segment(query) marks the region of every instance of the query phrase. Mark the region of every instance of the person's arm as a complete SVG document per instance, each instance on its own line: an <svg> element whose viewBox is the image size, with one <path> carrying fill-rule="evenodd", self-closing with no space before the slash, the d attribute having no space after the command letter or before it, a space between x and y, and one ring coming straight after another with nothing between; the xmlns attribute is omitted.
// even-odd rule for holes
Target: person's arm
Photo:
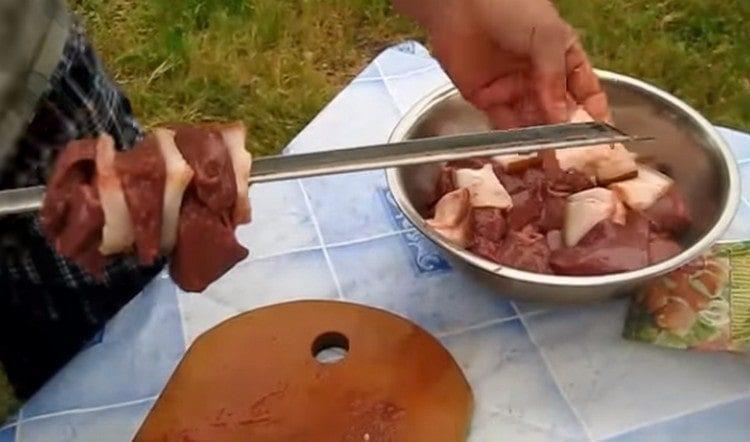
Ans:
<svg viewBox="0 0 750 442"><path fill-rule="evenodd" d="M63 0L3 0L0 4L0 70L0 168L13 152L17 141L33 113L35 105L48 88L48 82L59 61L70 27L70 17Z"/></svg>
<svg viewBox="0 0 750 442"><path fill-rule="evenodd" d="M553 4L547 0L394 0L395 9L413 18L425 27L430 35L435 55L463 95L476 106L486 111L497 126L505 127L562 122L568 120L571 104L583 106L595 119L610 120L606 97L574 31L559 15Z"/></svg>

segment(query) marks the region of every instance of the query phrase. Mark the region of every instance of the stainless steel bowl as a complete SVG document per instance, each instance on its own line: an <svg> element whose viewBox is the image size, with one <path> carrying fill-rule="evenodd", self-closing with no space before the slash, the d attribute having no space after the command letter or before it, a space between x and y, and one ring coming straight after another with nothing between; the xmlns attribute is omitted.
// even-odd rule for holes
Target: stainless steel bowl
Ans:
<svg viewBox="0 0 750 442"><path fill-rule="evenodd" d="M518 300L560 302L583 302L613 297L630 292L644 282L679 267L699 255L719 239L728 227L737 209L740 197L740 182L737 164L726 144L710 123L697 112L679 99L653 86L629 77L605 71L597 71L610 99L616 126L629 133L656 137L656 142L632 144L628 146L633 151L651 156L670 167L674 178L684 194L694 219L692 230L683 238L684 251L672 259L635 271L601 276L579 277L538 274L501 266L451 244L426 226L422 216L433 193L440 166L436 164L405 167L386 171L388 183L398 205L412 223L443 250L446 257L459 269L465 269L495 287L499 295ZM395 141L431 136L481 131L490 127L486 118L463 99L452 84L446 84L415 105L402 119L389 139Z"/></svg>

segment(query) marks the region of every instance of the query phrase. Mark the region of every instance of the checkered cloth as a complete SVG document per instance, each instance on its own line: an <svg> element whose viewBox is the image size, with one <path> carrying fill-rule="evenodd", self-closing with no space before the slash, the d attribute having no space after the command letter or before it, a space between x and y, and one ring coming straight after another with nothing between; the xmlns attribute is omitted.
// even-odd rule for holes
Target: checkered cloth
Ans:
<svg viewBox="0 0 750 442"><path fill-rule="evenodd" d="M57 255L42 235L36 214L0 218L0 359L17 394L23 398L27 397L73 356L87 341L161 269L163 263L147 268L138 267L133 259L118 259L107 267L105 281L99 284L74 264ZM129 102L107 75L87 40L81 27L75 24L64 49L62 58L50 81L50 88L37 105L35 116L0 172L0 188L5 189L43 184L50 171L54 159L70 140L95 136L102 132L111 133L119 148L129 148L142 136L141 131L133 116Z"/></svg>

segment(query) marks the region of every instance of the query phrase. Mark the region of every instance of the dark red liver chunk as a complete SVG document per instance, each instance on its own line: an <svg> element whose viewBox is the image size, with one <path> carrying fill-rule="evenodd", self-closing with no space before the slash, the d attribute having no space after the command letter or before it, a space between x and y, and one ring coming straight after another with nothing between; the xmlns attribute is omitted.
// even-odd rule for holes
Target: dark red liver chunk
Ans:
<svg viewBox="0 0 750 442"><path fill-rule="evenodd" d="M626 226L620 226L607 219L593 228L574 248L564 247L561 232L563 227L567 195L594 187L594 183L584 174L574 170L562 170L554 152L541 153L541 165L534 165L522 171L506 172L497 164L493 167L495 174L512 197L513 207L506 211L494 208L473 208L473 241L469 251L504 266L533 272L569 275L599 275L636 270L667 259L679 253L683 249L673 238L690 226L690 219L683 198L675 188L643 213L628 212ZM455 189L452 177L452 168L445 167L436 184L437 199ZM486 159L453 163L457 167L482 167Z"/></svg>
<svg viewBox="0 0 750 442"><path fill-rule="evenodd" d="M526 189L526 185L523 178L523 175L517 174L510 174L503 171L499 165L496 165L494 168L495 175L497 176L503 186L510 195L517 193Z"/></svg>
<svg viewBox="0 0 750 442"><path fill-rule="evenodd" d="M502 210L497 208L473 208L473 227L474 235L495 242L501 241L505 235L507 227L505 219Z"/></svg>
<svg viewBox="0 0 750 442"><path fill-rule="evenodd" d="M132 150L119 153L115 161L115 167L121 180L124 195L132 218L135 237L136 250L141 264L146 265L151 265L160 253L162 217L166 171L165 164L157 143L156 137L149 135Z"/></svg>
<svg viewBox="0 0 750 442"><path fill-rule="evenodd" d="M446 194L456 190L453 179L453 169L448 167L443 167L441 170L437 180L436 188L436 192L433 203L435 203Z"/></svg>
<svg viewBox="0 0 750 442"><path fill-rule="evenodd" d="M499 262L502 246L502 241L492 241L483 236L475 235L473 241L472 246L468 248L472 252L482 257L494 262Z"/></svg>
<svg viewBox="0 0 750 442"><path fill-rule="evenodd" d="M542 158L542 165L546 179L547 185L550 190L561 193L571 194L594 187L594 184L587 176L580 172L572 169L564 170L560 167L559 163L553 151L546 151L539 154Z"/></svg>
<svg viewBox="0 0 750 442"><path fill-rule="evenodd" d="M237 242L234 232L233 210L236 199L236 185L230 157L219 134L212 131L198 128L177 126L175 141L178 148L195 173L195 177L186 191L181 208L177 241L170 265L170 273L177 284L185 291L201 291L248 255L248 251Z"/></svg>
<svg viewBox="0 0 750 442"><path fill-rule="evenodd" d="M682 251L682 246L669 237L652 233L652 236L649 242L649 262L653 264L664 261L677 255Z"/></svg>
<svg viewBox="0 0 750 442"><path fill-rule="evenodd" d="M474 253L499 264L522 270L540 273L551 273L548 263L550 251L546 238L530 226L522 231L510 231L502 242L489 240L481 236L475 236L474 243L470 250Z"/></svg>
<svg viewBox="0 0 750 442"><path fill-rule="evenodd" d="M553 251L550 257L550 265L555 273L567 275L593 275L614 273L634 270L645 267L649 264L649 225L647 220L637 213L629 212L625 227L615 224L608 220L601 222L584 237L577 246Z"/></svg>
<svg viewBox="0 0 750 442"><path fill-rule="evenodd" d="M544 204L538 188L531 188L512 195L513 206L510 210L508 216L508 225L511 230L520 230L525 226L538 220L542 212Z"/></svg>
<svg viewBox="0 0 750 442"><path fill-rule="evenodd" d="M668 231L677 234L684 232L689 227L691 220L684 199L678 189L673 186L668 193L658 200L648 209L644 212L645 216L649 219L656 230L663 231Z"/></svg>
<svg viewBox="0 0 750 442"><path fill-rule="evenodd" d="M190 187L184 198L180 216L177 241L170 264L170 273L174 281L184 290L190 292L201 292L211 283L220 277L248 255L248 251L236 241L234 230L234 226L227 223L198 199L194 188Z"/></svg>
<svg viewBox="0 0 750 442"><path fill-rule="evenodd" d="M503 265L522 270L539 273L550 273L549 260L550 250L545 236L540 234L530 226L521 231L513 231L509 232L502 244L496 261Z"/></svg>
<svg viewBox="0 0 750 442"><path fill-rule="evenodd" d="M546 177L544 173L541 169L537 168L529 168L524 172L523 177L525 188L530 189L541 189L546 187Z"/></svg>
<svg viewBox="0 0 750 442"><path fill-rule="evenodd" d="M539 227L542 232L547 232L553 230L558 230L562 229L564 220L564 214L566 202L565 198L547 194L544 199L544 205L543 205L539 222Z"/></svg>
<svg viewBox="0 0 750 442"><path fill-rule="evenodd" d="M195 173L192 184L195 188L197 197L216 214L231 214L237 198L236 184L234 171L228 151L219 132L212 130L189 126L178 125L171 128L176 132L175 143L183 156Z"/></svg>
<svg viewBox="0 0 750 442"><path fill-rule="evenodd" d="M43 206L40 212L41 225L45 235L60 255L71 260L99 279L103 278L105 260L98 250L101 243L104 216L93 179L95 167L96 140L72 141L57 159L52 175L48 181Z"/></svg>

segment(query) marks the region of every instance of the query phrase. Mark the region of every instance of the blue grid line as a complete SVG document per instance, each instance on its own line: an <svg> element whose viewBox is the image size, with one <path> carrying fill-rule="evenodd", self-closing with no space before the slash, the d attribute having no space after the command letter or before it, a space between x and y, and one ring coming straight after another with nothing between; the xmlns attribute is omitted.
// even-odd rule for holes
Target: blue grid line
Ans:
<svg viewBox="0 0 750 442"><path fill-rule="evenodd" d="M353 84L369 82L373 82L391 80L396 80L403 79L440 69L440 66L437 64L433 64L433 65L417 69L400 74L391 75L387 76L383 75L383 71L379 69L380 77L372 77L356 78L350 83Z"/></svg>
<svg viewBox="0 0 750 442"><path fill-rule="evenodd" d="M376 58L373 62L379 73L387 92L400 116L404 116L404 112L399 105L398 101L395 96L388 81L384 75L381 67L379 62Z"/></svg>
<svg viewBox="0 0 750 442"><path fill-rule="evenodd" d="M521 319L518 314L508 317L495 318L485 321L481 321L475 324L439 333L435 333L435 337L441 339L451 337L459 336L464 334L483 330L484 329L492 327L508 322ZM534 316L543 313L542 311L537 311L526 315L529 316Z"/></svg>
<svg viewBox="0 0 750 442"><path fill-rule="evenodd" d="M508 317L500 318L494 318L492 319L456 329L443 332L435 333L434 336L439 339L460 336L467 333L478 331L505 323L521 319L517 314Z"/></svg>
<svg viewBox="0 0 750 442"><path fill-rule="evenodd" d="M15 442L20 442L21 438L21 431L23 419L23 406L18 412L18 417L16 423L14 424L16 429L14 437L15 437Z"/></svg>
<svg viewBox="0 0 750 442"><path fill-rule="evenodd" d="M320 226L315 213L308 193L301 179L297 180L302 192L305 203L309 212L311 221L313 225L319 240L323 254L335 286L340 300L345 300L339 279L335 270L325 243Z"/></svg>

